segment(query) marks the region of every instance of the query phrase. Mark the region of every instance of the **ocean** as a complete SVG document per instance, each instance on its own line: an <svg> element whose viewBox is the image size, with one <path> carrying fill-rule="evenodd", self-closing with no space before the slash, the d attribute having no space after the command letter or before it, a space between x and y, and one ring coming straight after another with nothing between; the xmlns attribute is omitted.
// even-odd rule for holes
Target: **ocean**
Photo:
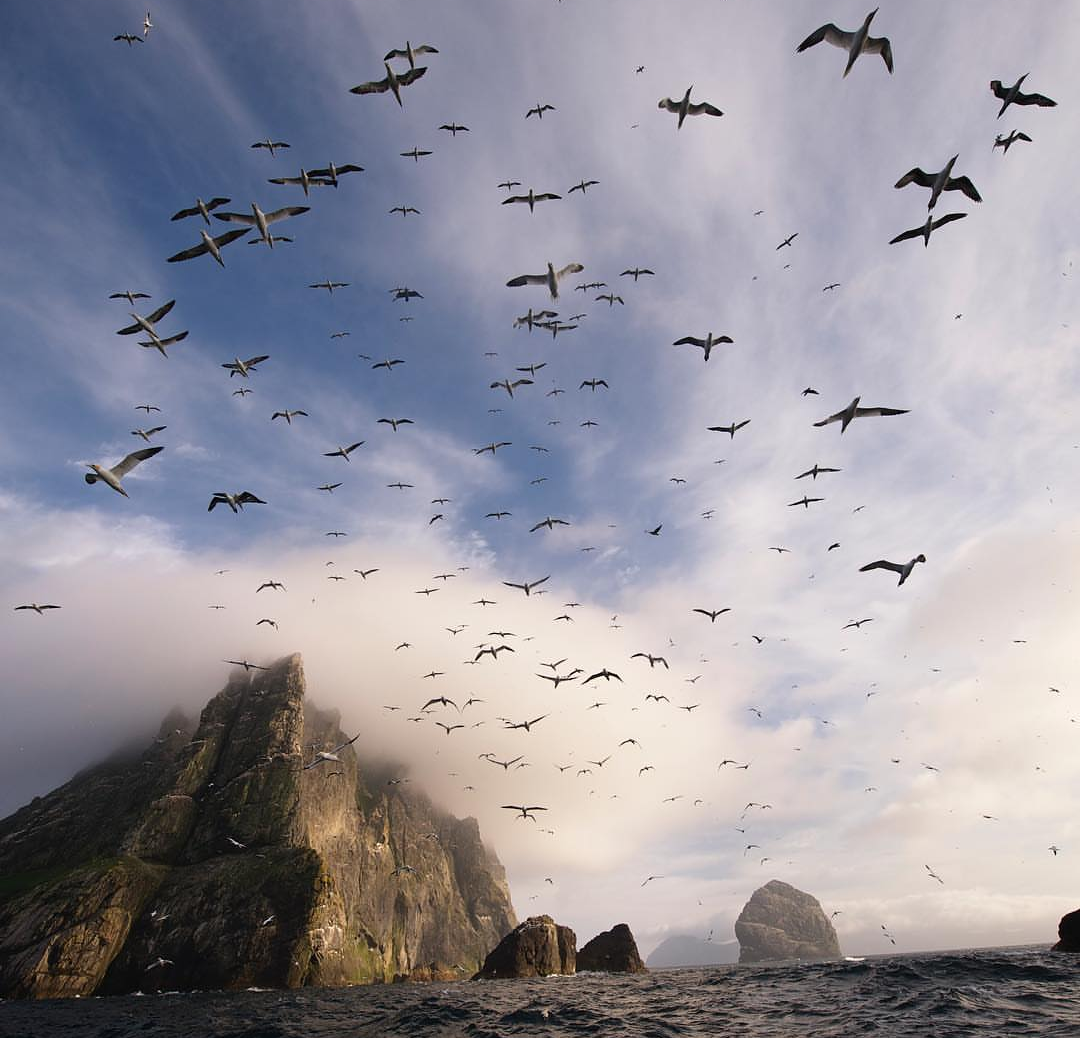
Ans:
<svg viewBox="0 0 1080 1038"><path fill-rule="evenodd" d="M0 1004L0 1035L4 1038L255 1038L489 1038L525 1034L539 1038L598 1036L605 1038L683 1038L687 1036L775 1038L847 1038L858 1035L892 1038L1034 1035L1080 1037L1080 957L1051 953L1043 946L894 956L818 963L710 967L656 971L636 976L589 974L545 979L371 986L329 990L214 992Z"/></svg>

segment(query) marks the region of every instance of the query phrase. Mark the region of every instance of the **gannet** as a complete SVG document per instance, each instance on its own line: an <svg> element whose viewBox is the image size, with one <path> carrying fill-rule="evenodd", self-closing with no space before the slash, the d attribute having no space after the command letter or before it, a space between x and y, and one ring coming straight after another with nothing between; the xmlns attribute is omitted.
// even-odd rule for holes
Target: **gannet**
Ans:
<svg viewBox="0 0 1080 1038"><path fill-rule="evenodd" d="M407 71L399 75L394 72L388 63L384 61L384 68L387 76L382 80L367 82L351 88L350 92L358 95L377 93L392 92L400 107L403 107L400 92L400 87L410 85L423 76L427 72L427 67L412 67Z"/></svg>
<svg viewBox="0 0 1080 1038"><path fill-rule="evenodd" d="M906 240L920 237L924 238L924 247L928 246L929 238L932 232L942 225L965 217L967 213L950 213L934 221L931 214L924 225L903 232L890 240L889 244L894 244Z"/></svg>
<svg viewBox="0 0 1080 1038"><path fill-rule="evenodd" d="M1042 107L1049 107L1056 106L1056 102L1045 96L1037 93L1025 94L1020 91L1020 87L1029 73L1024 73L1013 86L1005 88L999 80L991 81L990 87L995 96L1003 102L997 117L1001 116L1010 104L1027 105L1034 105Z"/></svg>
<svg viewBox="0 0 1080 1038"><path fill-rule="evenodd" d="M214 197L208 203L197 197L195 206L190 208L182 209L169 218L172 222L200 214L207 225L211 225L209 212L223 204L228 204L232 199L223 197Z"/></svg>
<svg viewBox="0 0 1080 1038"><path fill-rule="evenodd" d="M881 54L890 74L893 72L893 58L890 42L886 37L876 38L869 36L869 26L878 9L874 9L866 17L861 27L853 31L842 30L832 23L828 23L809 35L797 48L796 53L801 52L823 41L848 51L848 59L843 75L847 76L860 53Z"/></svg>
<svg viewBox="0 0 1080 1038"><path fill-rule="evenodd" d="M128 455L110 469L97 464L88 464L92 471L84 475L86 483L92 484L100 480L125 497L129 496L120 481L122 477L141 462L155 455L164 449L162 445L138 450Z"/></svg>
<svg viewBox="0 0 1080 1038"><path fill-rule="evenodd" d="M201 243L171 256L166 261L171 263L185 261L209 253L220 266L225 267L220 251L221 247L228 244L249 233L250 228L231 230L213 238L204 230L200 228Z"/></svg>
<svg viewBox="0 0 1080 1038"><path fill-rule="evenodd" d="M715 336L710 330L705 339L701 339L691 336L687 336L675 341L673 345L677 346L687 344L696 346L703 349L704 353L704 360L707 362L710 356L712 348L716 345L722 343L734 343L733 339L726 335Z"/></svg>
<svg viewBox="0 0 1080 1038"><path fill-rule="evenodd" d="M228 213L214 213L215 218L227 222L239 223L249 227L253 226L257 228L260 238L273 248L273 240L268 229L269 225L280 220L307 212L311 208L306 206L299 206L285 207L265 214L254 201L252 203L252 214Z"/></svg>
<svg viewBox="0 0 1080 1038"><path fill-rule="evenodd" d="M506 287L519 287L527 285L547 285L552 300L558 298L558 282L567 275L583 271L584 267L579 263L570 263L556 272L552 263L548 262L546 274L530 275L522 275L509 280Z"/></svg>
<svg viewBox="0 0 1080 1038"><path fill-rule="evenodd" d="M932 189L928 205L928 211L933 209L942 191L959 190L974 202L982 202L981 197L970 179L966 176L954 178L950 176L953 167L959 156L955 154L948 162L943 169L936 173L927 173L917 167L904 174L894 186L900 188L912 183Z"/></svg>
<svg viewBox="0 0 1080 1038"><path fill-rule="evenodd" d="M858 407L861 397L856 397L846 408L820 421L813 423L815 427L822 427L837 421L841 421L841 434L845 431L849 424L857 417L880 416L889 416L909 413L909 409L899 409L883 407Z"/></svg>
<svg viewBox="0 0 1080 1038"><path fill-rule="evenodd" d="M690 95L694 85L690 85L687 89L681 101L675 101L670 98L661 99L658 104L659 108L678 115L677 129L681 128L684 120L688 115L696 115L705 114L713 116L722 116L723 112L711 104L704 102L695 104L690 102Z"/></svg>
<svg viewBox="0 0 1080 1038"><path fill-rule="evenodd" d="M876 569L885 569L899 574L900 578L897 586L901 585L908 579L917 563L925 563L927 558L921 553L903 565L883 560L879 560L860 567L860 572L865 572Z"/></svg>
<svg viewBox="0 0 1080 1038"><path fill-rule="evenodd" d="M396 58L402 57L407 59L410 69L415 68L415 56L421 54L435 54L439 53L437 49L430 45L420 45L414 48L408 40L407 41L404 49L394 49L388 52L384 57L384 61L388 62Z"/></svg>

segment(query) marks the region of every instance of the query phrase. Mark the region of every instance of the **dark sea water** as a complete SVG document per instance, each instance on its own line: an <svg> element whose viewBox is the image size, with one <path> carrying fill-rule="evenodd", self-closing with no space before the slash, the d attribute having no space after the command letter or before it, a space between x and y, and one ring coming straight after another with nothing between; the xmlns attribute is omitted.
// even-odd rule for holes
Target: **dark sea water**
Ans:
<svg viewBox="0 0 1080 1038"><path fill-rule="evenodd" d="M0 1004L0 1034L5 1038L274 1038L392 1038L529 1036L598 1036L602 1038L676 1038L680 1036L809 1036L833 1038L861 1035L901 1038L1032 1035L1080 1038L1080 957L1052 954L1042 947L909 955L816 964L705 967L628 976L592 974L534 980L376 986L331 990L221 992Z"/></svg>

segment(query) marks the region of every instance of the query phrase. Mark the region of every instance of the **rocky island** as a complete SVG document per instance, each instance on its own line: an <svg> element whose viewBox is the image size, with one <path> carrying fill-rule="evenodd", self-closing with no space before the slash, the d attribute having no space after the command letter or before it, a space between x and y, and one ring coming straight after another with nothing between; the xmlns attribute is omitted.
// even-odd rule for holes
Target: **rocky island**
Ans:
<svg viewBox="0 0 1080 1038"><path fill-rule="evenodd" d="M1053 951L1076 953L1080 954L1080 908L1063 916L1059 924L1058 932L1059 940L1052 948Z"/></svg>
<svg viewBox="0 0 1080 1038"><path fill-rule="evenodd" d="M815 898L782 881L773 880L754 892L735 923L735 933L740 945L739 963L802 959L824 959L841 957L841 951L834 928Z"/></svg>
<svg viewBox="0 0 1080 1038"><path fill-rule="evenodd" d="M335 715L307 702L301 657L293 654L263 672L237 673L206 706L196 726L174 712L143 754L99 764L0 822L0 997L47 998L169 989L328 986L398 979L468 977L516 922L502 865L483 843L475 819L458 820L436 808L425 796L361 766ZM313 767L310 747L332 755Z"/></svg>

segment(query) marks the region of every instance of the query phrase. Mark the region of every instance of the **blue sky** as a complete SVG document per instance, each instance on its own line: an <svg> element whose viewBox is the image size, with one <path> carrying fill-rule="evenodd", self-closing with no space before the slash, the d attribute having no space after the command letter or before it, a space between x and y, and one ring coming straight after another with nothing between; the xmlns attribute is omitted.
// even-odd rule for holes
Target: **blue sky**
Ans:
<svg viewBox="0 0 1080 1038"><path fill-rule="evenodd" d="M865 54L845 80L841 50L794 47L822 22L855 29L867 12L852 3L682 3L678 12L638 2L491 3L188 4L156 10L147 42L129 47L111 36L139 29L145 7L118 3L13 10L0 82L9 101L0 184L10 245L0 259L6 331L0 584L9 603L58 601L52 616L10 611L2 624L8 667L0 811L11 810L155 722L177 700L197 706L225 681L222 659L304 653L313 698L338 707L372 750L393 751L454 811L474 814L508 866L519 915L543 908L586 934L625 916L646 947L669 933L727 925L755 887L776 874L836 907L845 950L878 952L883 921L906 948L1047 939L1070 901L1076 727L1076 421L1074 177L1078 147L1069 6L1040 4L1040 19L1008 3L883 3L871 30L892 39L896 74ZM273 226L294 244L227 246L223 271L207 257L170 265L165 257L197 243L200 220L168 221L174 211L221 194L232 211L309 204L311 212ZM969 213L922 242L886 243L926 219L926 190L891 186L912 165L936 171L955 153L985 202L946 192L934 211ZM165 358L114 332L131 321L128 304L105 298L122 289L150 292L139 313L176 298L161 334L191 331ZM405 39L439 47L402 98L351 95ZM87 462L112 464L141 443L130 430L161 424L164 451L125 477L130 499L81 480ZM453 734L398 719L436 694L483 697L482 728ZM1026 73L1059 107L999 110L987 84ZM619 688L541 682L542 660L609 668L625 679ZM265 181L332 162L365 167L310 195ZM588 315L559 337L512 327L516 315L544 307ZM688 87L725 113L688 119L680 131L656 102ZM583 263L552 305L544 288L504 285L553 264ZM551 838L498 810L511 791L550 808ZM911 413L813 428L856 396ZM268 502L237 514L205 507L215 491L249 490ZM515 653L465 666L492 630L513 630ZM564 196L535 206L503 205L505 179ZM241 399L222 362L268 353ZM865 562L927 556L903 588ZM521 742L532 768L505 777L476 755L516 753ZM500 731L496 717L552 714L529 736ZM612 753L612 762L573 781L553 766ZM707 362L675 338L729 334ZM602 280L626 302L611 307L573 285ZM513 398L488 385L544 363ZM502 585L547 576L550 594L528 598ZM1034 138L1002 155L993 138L1016 127ZM270 603L253 588L273 577L290 590ZM266 136L292 145L272 157L249 146ZM814 481L792 478L816 463L843 470ZM305 286L328 278L350 283L332 296ZM665 654L672 668L651 670L636 651ZM754 762L745 773L715 767L725 756ZM287 426L269 416L286 408L310 412ZM733 439L706 429L750 418ZM322 454L363 439L349 462ZM421 291L423 300L394 301L399 284ZM529 533L547 515L572 525ZM711 624L694 607L733 609ZM749 800L775 805L740 821ZM378 417L414 419L394 433Z"/></svg>

